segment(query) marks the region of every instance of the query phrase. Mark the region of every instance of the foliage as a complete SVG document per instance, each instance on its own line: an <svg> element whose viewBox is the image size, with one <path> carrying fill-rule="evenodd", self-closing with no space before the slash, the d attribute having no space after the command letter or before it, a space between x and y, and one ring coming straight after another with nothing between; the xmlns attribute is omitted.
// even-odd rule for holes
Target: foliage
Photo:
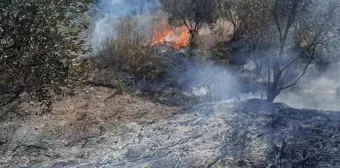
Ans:
<svg viewBox="0 0 340 168"><path fill-rule="evenodd" d="M188 28L189 32L191 35L191 43L193 46L195 38L198 32L201 28L204 23L210 24L216 21L215 12L214 12L217 6L214 0L160 0L161 5L163 10L169 15L169 20L171 24L176 25L184 25Z"/></svg>
<svg viewBox="0 0 340 168"><path fill-rule="evenodd" d="M115 28L115 31L117 35L116 37L109 38L103 43L102 48L99 49L97 56L93 59L97 66L101 69L110 69L112 73L119 73L123 72L134 75L136 78L148 80L153 80L163 73L165 67L160 67L158 61L152 58L152 53L151 48L147 45L147 41L148 37L146 37L144 32L140 28L137 23L137 18L127 17L121 17L119 21Z"/></svg>
<svg viewBox="0 0 340 168"><path fill-rule="evenodd" d="M117 85L117 93L121 95L122 94L125 92L127 92L128 89L125 83L120 80L118 80Z"/></svg>
<svg viewBox="0 0 340 168"><path fill-rule="evenodd" d="M270 103L279 95L281 91L294 86L298 82L300 78L306 74L312 62L324 55L325 48L330 40L339 33L337 29L339 21L335 19L339 17L339 2L331 0L324 1L300 0L246 0L242 1L234 0L221 0L219 4L219 8L218 12L220 17L228 21L233 25L234 31L231 41L234 48L237 43L236 47L247 50L251 60L254 62L256 69L256 76L262 75L263 79L266 74L268 87L267 94L267 99ZM267 72L263 72L266 65Z"/></svg>
<svg viewBox="0 0 340 168"><path fill-rule="evenodd" d="M143 43L143 33L138 29L136 20L127 16L126 18L120 18L119 22L115 28L116 30L117 37L113 38L108 38L104 43L102 47L99 51L98 57L103 60L100 60L100 65L105 67L106 66L113 66L117 69L124 69L131 68L136 72L138 67L135 67L146 58L148 52L146 47L142 45Z"/></svg>
<svg viewBox="0 0 340 168"><path fill-rule="evenodd" d="M218 12L220 17L226 20L232 24L234 31L231 41L237 41L243 39L247 39L247 43L255 43L259 41L261 36L268 28L271 24L270 13L266 9L262 7L260 1L249 0L245 0L241 1L237 0L222 0L219 4L220 9Z"/></svg>
<svg viewBox="0 0 340 168"><path fill-rule="evenodd" d="M68 87L71 84L81 79L78 73L82 73L85 67L84 63L79 63L76 58L85 52L84 45L84 41L79 35L87 28L88 22L85 14L91 0L70 1L62 0L5 0L0 2L0 94L2 95L0 105L4 105L12 102L26 91L31 97L44 103L50 107L50 99L53 94L58 94L62 93L64 87Z"/></svg>
<svg viewBox="0 0 340 168"><path fill-rule="evenodd" d="M271 102L279 95L281 91L289 88L297 84L298 81L307 73L308 69L313 61L322 54L323 49L331 38L330 34L338 34L337 30L334 29L339 22L335 20L339 15L339 3L334 1L327 1L325 5L321 2L316 2L308 0L289 0L285 1L271 0L266 3L263 2L263 7L267 9L271 14L271 19L273 20L275 29L277 33L275 52L268 60L268 87L267 100ZM301 72L296 73L292 73L292 69L301 69ZM321 10L317 6L323 6ZM296 43L290 42L295 40Z"/></svg>
<svg viewBox="0 0 340 168"><path fill-rule="evenodd" d="M224 43L218 43L212 50L212 54L213 56L218 58L222 64L226 64L225 65L229 63L230 59L230 49L224 46Z"/></svg>

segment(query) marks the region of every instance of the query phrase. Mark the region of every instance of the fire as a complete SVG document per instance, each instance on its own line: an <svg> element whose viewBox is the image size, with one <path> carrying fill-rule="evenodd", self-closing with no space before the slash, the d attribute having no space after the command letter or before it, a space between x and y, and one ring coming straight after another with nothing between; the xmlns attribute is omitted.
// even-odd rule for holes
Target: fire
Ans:
<svg viewBox="0 0 340 168"><path fill-rule="evenodd" d="M184 48L188 46L189 46L190 40L190 34L185 26L174 28L176 29L170 29L167 25L165 21L163 21L163 22L154 32L153 36L152 45L163 45L170 44L176 49Z"/></svg>

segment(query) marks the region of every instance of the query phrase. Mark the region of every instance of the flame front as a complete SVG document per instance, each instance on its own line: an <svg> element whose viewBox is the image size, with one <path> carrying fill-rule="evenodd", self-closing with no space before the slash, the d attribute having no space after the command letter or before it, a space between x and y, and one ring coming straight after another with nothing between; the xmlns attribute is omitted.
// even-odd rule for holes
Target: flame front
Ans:
<svg viewBox="0 0 340 168"><path fill-rule="evenodd" d="M154 45L164 45L168 44L172 45L175 49L185 48L185 47L189 46L190 40L190 34L185 26L179 27L174 29L170 29L167 25L165 21L163 21L163 23L154 31L152 43Z"/></svg>

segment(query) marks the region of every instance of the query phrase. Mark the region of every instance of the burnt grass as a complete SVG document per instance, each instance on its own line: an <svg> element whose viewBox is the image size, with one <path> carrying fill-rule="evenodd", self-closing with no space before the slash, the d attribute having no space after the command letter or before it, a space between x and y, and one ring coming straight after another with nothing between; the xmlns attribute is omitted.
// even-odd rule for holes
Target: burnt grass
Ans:
<svg viewBox="0 0 340 168"><path fill-rule="evenodd" d="M202 63L209 62L211 67L219 67L235 74L239 73L240 75L237 80L238 84L233 89L233 93L223 98L239 98L237 94L250 93L254 93L263 88L265 84L257 81L251 80L247 71L242 70L247 58L241 54L231 58L230 64L226 65L220 65L221 58L215 57L208 57L203 60L196 58L197 56L194 52L194 50L189 48L178 51L167 47L164 47L160 49L152 49L153 54L140 66L145 66L150 68L150 71L146 71L142 75L134 72L129 69L114 69L109 66L102 63L101 58L95 57L91 60L97 67L98 71L94 73L94 77L86 83L93 86L107 87L117 89L120 81L126 86L126 92L137 93L141 96L149 98L152 102L164 104L170 106L193 106L193 105L209 101L206 96L192 94L194 86L201 82L198 78L199 75L197 71L202 70ZM153 73L153 71L159 72L152 79L148 78L149 73Z"/></svg>
<svg viewBox="0 0 340 168"><path fill-rule="evenodd" d="M95 134L91 133L78 140L64 139L47 139L42 136L40 140L29 144L25 143L19 148L20 152L14 155L13 160L9 159L4 165L10 165L14 167L22 167L21 162L22 158L28 158L28 163L40 167L121 167L149 167L153 168L164 167L182 167L186 168L195 167L266 168L279 168L283 167L294 168L303 168L332 167L336 168L340 166L339 154L340 136L340 112L310 110L306 109L302 110L295 109L280 103L273 104L268 106L258 99L246 100L248 101L202 103L179 111L174 115L164 119L142 122L143 118L123 123L114 128L108 129L106 124L101 126L105 129Z"/></svg>
<svg viewBox="0 0 340 168"><path fill-rule="evenodd" d="M161 167L168 168L178 167L189 168L193 167L266 168L315 168L319 167L332 168L340 167L340 112L324 111L305 109L294 109L282 103L267 104L265 100L256 99L228 101L221 100L215 101L209 101L204 97L197 96L190 94L190 87L197 82L186 75L197 67L191 51L175 52L170 50L156 56L150 63L167 69L152 80L148 80L129 71L117 71L106 67L99 70L104 70L113 77L119 77L119 81L124 83L124 95L117 95L116 92L122 83L97 75L86 83L91 86L71 97L56 103L61 107L56 109L54 113L43 119L33 116L22 121L13 120L4 124L0 128L9 132L10 126L20 122L21 128L13 131L13 139L9 133L0 138L0 152L3 151L3 156L0 161L0 167L80 167L84 168L101 167L145 167L156 168ZM259 83L251 83L244 79L236 93L242 93L255 92ZM34 127L32 131L24 131L30 127ZM235 71L240 69L236 66Z"/></svg>

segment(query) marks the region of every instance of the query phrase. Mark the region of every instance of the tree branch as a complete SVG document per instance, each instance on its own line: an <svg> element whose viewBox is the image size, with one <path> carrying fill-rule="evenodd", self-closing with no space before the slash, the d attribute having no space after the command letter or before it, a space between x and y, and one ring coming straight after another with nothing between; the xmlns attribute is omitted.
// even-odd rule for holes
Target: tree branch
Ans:
<svg viewBox="0 0 340 168"><path fill-rule="evenodd" d="M289 88L297 84L298 81L306 74L307 70L313 59L312 57L311 57L308 62L304 68L302 73L294 80L294 82L284 87L281 87L280 90L281 91Z"/></svg>
<svg viewBox="0 0 340 168"><path fill-rule="evenodd" d="M288 67L289 68L290 65L296 61L299 57L297 55L297 57L293 59L285 66L281 69L281 71L285 71Z"/></svg>

